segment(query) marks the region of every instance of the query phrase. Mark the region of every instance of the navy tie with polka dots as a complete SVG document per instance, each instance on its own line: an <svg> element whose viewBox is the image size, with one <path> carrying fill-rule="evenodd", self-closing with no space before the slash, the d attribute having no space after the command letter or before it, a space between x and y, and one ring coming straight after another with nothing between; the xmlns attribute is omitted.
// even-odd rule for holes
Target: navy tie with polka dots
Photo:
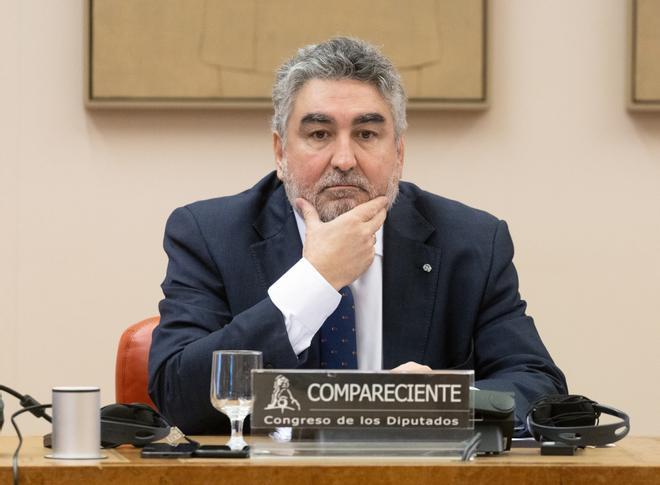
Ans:
<svg viewBox="0 0 660 485"><path fill-rule="evenodd" d="M326 320L322 326L320 332L321 368L328 369L357 369L357 354L355 324L355 310L353 296L349 287L344 287L339 290L342 297L337 308Z"/></svg>

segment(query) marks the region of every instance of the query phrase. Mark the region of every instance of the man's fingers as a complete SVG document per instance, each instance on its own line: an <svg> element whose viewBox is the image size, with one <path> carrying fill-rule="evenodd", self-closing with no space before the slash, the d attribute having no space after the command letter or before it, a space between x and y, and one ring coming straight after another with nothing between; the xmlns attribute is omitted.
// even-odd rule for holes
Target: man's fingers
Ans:
<svg viewBox="0 0 660 485"><path fill-rule="evenodd" d="M296 205L302 216L304 220L306 225L309 225L320 221L318 214L314 206L304 199L302 198L297 198L295 201Z"/></svg>
<svg viewBox="0 0 660 485"><path fill-rule="evenodd" d="M376 214L373 218L365 223L368 231L375 234L382 226L387 216L387 212L385 208L381 208Z"/></svg>
<svg viewBox="0 0 660 485"><path fill-rule="evenodd" d="M411 361L408 362L397 367L391 370L392 372L399 373L411 372L412 373L422 373L431 372L431 367L424 365Z"/></svg>
<svg viewBox="0 0 660 485"><path fill-rule="evenodd" d="M379 211L387 206L387 198L383 196L379 196L359 205L354 208L348 212L353 212L355 214L364 222L368 221L375 217L379 212Z"/></svg>

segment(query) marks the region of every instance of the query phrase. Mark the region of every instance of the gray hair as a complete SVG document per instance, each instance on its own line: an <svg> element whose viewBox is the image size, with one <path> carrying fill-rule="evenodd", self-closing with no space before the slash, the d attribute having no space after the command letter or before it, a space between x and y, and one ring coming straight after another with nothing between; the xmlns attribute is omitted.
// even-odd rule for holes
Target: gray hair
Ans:
<svg viewBox="0 0 660 485"><path fill-rule="evenodd" d="M348 79L362 81L375 86L389 105L394 123L395 135L397 142L407 127L406 114L406 98L399 74L391 62L374 46L359 39L344 37L336 37L321 43L309 45L299 49L295 56L284 63L277 71L272 93L274 112L272 120L272 129L286 142L286 128L296 94L306 82L312 79L333 80Z"/></svg>

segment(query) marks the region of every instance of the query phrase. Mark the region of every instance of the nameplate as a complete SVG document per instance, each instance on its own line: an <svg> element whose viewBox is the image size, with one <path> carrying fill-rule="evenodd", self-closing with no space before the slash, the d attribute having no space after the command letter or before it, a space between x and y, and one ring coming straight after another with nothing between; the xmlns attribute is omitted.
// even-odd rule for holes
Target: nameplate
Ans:
<svg viewBox="0 0 660 485"><path fill-rule="evenodd" d="M252 372L253 408L250 427L257 428L290 427L295 428L406 428L465 429L473 427L469 390L474 380L474 371L435 371L431 373L409 373L299 370L259 370Z"/></svg>

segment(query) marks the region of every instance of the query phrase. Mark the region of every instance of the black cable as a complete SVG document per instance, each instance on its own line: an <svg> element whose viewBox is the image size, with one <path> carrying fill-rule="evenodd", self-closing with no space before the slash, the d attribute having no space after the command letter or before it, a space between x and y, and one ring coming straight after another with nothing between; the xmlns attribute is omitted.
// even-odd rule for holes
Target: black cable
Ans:
<svg viewBox="0 0 660 485"><path fill-rule="evenodd" d="M183 438L191 444L198 446L201 446L200 442L197 441L193 439L188 437L189 436L184 435Z"/></svg>
<svg viewBox="0 0 660 485"><path fill-rule="evenodd" d="M15 420L16 417L26 412L30 412L34 414L34 411L42 411L53 406L51 404L38 404L40 405L29 406L15 412L11 417L11 421L19 440L19 443L13 455L12 459L13 481L13 485L18 485L19 481L18 468L18 457L23 441L22 435Z"/></svg>
<svg viewBox="0 0 660 485"><path fill-rule="evenodd" d="M25 408L29 408L33 409L30 411L34 416L46 419L48 422L52 422L52 418L47 414L44 411L45 408L40 408L41 403L29 395L23 395L16 391L10 388L0 384L0 391L4 391L13 396L17 398L20 402L21 407Z"/></svg>
<svg viewBox="0 0 660 485"><path fill-rule="evenodd" d="M24 396L12 389L1 384L0 385L0 391L4 391L12 395L18 399L21 400Z"/></svg>

